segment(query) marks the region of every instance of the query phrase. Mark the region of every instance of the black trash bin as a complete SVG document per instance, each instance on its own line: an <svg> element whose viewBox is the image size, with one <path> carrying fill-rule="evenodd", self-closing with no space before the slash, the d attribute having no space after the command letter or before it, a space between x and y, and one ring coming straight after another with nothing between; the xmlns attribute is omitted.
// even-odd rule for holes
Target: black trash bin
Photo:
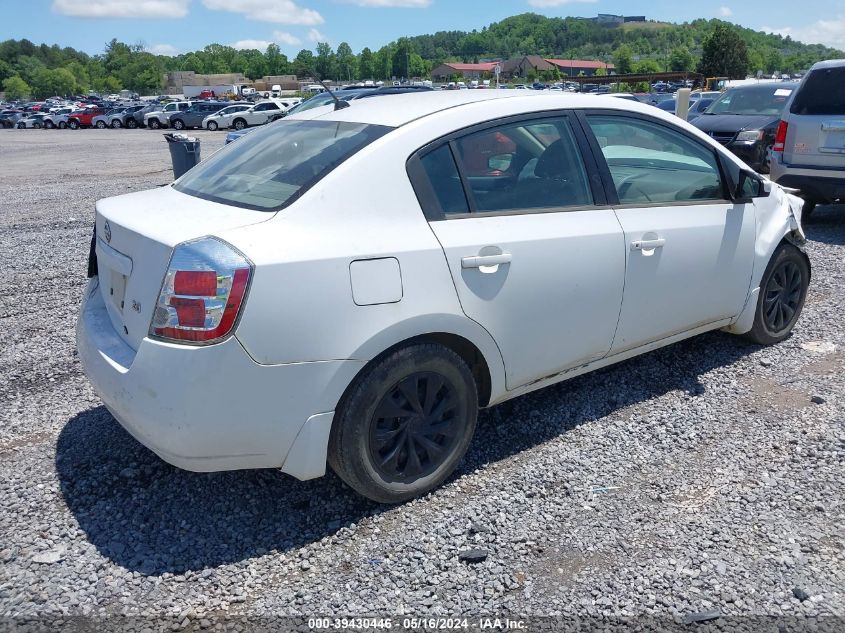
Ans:
<svg viewBox="0 0 845 633"><path fill-rule="evenodd" d="M168 133L163 135L168 143L171 156L173 172L176 179L180 177L190 169L200 162L200 141L195 138L189 137L183 134L178 134Z"/></svg>

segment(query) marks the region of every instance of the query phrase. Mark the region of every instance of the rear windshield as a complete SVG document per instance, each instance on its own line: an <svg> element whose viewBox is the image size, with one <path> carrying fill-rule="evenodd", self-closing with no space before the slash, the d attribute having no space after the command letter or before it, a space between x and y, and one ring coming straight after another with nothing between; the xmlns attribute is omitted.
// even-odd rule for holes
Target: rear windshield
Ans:
<svg viewBox="0 0 845 633"><path fill-rule="evenodd" d="M237 143L232 143L189 171L173 185L178 191L197 197L225 204L261 211L275 211L292 202L348 158L391 130L389 127L347 122L282 120L244 135Z"/></svg>
<svg viewBox="0 0 845 633"><path fill-rule="evenodd" d="M707 114L754 115L768 115L777 116L781 114L794 88L794 85L773 83L764 87L743 88L731 89L726 92L707 109Z"/></svg>
<svg viewBox="0 0 845 633"><path fill-rule="evenodd" d="M792 113L802 115L830 115L841 116L845 115L845 67L818 69L812 72L806 79L795 98L790 109Z"/></svg>

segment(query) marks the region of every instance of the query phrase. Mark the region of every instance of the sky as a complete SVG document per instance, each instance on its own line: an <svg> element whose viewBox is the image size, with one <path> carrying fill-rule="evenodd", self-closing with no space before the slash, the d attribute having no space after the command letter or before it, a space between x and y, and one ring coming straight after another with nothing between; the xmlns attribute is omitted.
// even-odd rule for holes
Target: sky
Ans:
<svg viewBox="0 0 845 633"><path fill-rule="evenodd" d="M273 41L291 58L302 48L313 49L318 41L327 41L334 47L346 40L357 54L364 46L375 50L399 37L445 30L474 30L512 15L530 11L549 16L594 16L598 13L645 15L649 19L679 23L699 18L719 18L751 28L787 35L805 43L821 43L845 50L845 0L803 0L797 12L795 0L698 0L691 2L652 0L637 3L623 0L26 0L0 0L0 40L26 38L34 42L70 46L91 54L102 53L105 43L114 38L127 43L143 43L150 52L170 55L199 49L210 43L263 50Z"/></svg>

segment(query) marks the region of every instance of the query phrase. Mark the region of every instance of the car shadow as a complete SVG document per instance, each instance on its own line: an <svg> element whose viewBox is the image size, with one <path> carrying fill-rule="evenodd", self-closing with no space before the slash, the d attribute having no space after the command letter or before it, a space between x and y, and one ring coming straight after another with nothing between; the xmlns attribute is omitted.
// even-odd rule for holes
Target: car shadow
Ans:
<svg viewBox="0 0 845 633"><path fill-rule="evenodd" d="M839 246L845 245L845 204L831 205L819 206L810 217L803 220L803 227L808 240Z"/></svg>
<svg viewBox="0 0 845 633"><path fill-rule="evenodd" d="M341 527L390 509L359 497L332 473L320 479L302 482L272 469L215 473L192 473L169 466L125 432L102 405L75 415L63 428L57 441L56 466L63 498L89 540L100 553L126 569L146 575L179 574L246 560L271 552L286 552L331 536ZM453 480L486 464L493 463L558 436L582 424L595 421L619 409L680 389L693 399L706 393L700 375L736 360L760 348L724 333L710 333L527 395L481 412L475 440Z"/></svg>

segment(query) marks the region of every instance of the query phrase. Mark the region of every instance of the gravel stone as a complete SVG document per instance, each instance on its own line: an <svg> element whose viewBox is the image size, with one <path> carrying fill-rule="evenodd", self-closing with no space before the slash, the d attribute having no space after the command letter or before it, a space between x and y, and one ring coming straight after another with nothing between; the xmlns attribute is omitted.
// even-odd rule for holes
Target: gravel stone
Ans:
<svg viewBox="0 0 845 633"><path fill-rule="evenodd" d="M379 506L356 495L333 475L304 483L273 470L192 474L169 466L127 434L103 406L82 373L75 350L74 328L82 295L96 199L168 184L172 178L168 148L159 131L141 130L0 130L4 176L0 181L0 339L0 619L0 630L111 630L107 618L120 617L126 631L208 630L256 631L279 615L306 619L310 615L374 615L557 616L590 624L622 618L679 624L690 614L720 612L722 619L698 626L703 630L729 621L739 632L749 615L815 619L818 631L845 631L845 487L842 482L845 441L845 390L845 207L819 207L806 227L813 278L804 312L791 339L765 349L723 332L712 332L480 412L475 439L458 471L439 490L400 506ZM201 139L203 157L222 146L224 133L192 132ZM483 564L465 565L459 555L477 548L489 553ZM81 616L94 623L71 625L65 620ZM824 395L825 406L812 405L813 395Z"/></svg>

